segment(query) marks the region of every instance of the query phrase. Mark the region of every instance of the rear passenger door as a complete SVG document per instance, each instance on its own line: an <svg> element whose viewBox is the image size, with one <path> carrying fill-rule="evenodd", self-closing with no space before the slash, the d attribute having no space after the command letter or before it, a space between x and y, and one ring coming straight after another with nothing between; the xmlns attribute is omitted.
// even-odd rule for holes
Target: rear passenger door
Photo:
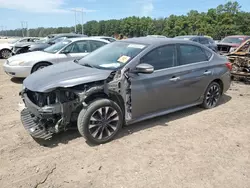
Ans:
<svg viewBox="0 0 250 188"><path fill-rule="evenodd" d="M178 72L174 75L179 78L178 85L179 89L177 94L179 99L177 106L183 106L195 103L199 101L203 95L206 88L209 83L210 83L213 72L212 66L209 60L213 54L205 49L198 46L189 44L179 44L178 47L178 65L177 63Z"/></svg>
<svg viewBox="0 0 250 188"><path fill-rule="evenodd" d="M91 52L107 44L107 43L100 41L90 40L90 50Z"/></svg>

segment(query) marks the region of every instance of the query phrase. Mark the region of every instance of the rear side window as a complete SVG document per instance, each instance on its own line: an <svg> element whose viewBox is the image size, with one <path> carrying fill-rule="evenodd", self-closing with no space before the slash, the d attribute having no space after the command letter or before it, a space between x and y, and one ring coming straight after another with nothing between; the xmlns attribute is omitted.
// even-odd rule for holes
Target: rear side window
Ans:
<svg viewBox="0 0 250 188"><path fill-rule="evenodd" d="M155 70L158 70L168 68L175 66L176 53L175 46L176 45L166 45L168 46L164 46L154 49L143 57L141 61L141 63L145 63L149 64L153 66Z"/></svg>
<svg viewBox="0 0 250 188"><path fill-rule="evenodd" d="M209 44L208 39L206 38L201 37L200 39L200 43L203 44Z"/></svg>
<svg viewBox="0 0 250 188"><path fill-rule="evenodd" d="M185 65L195 63L201 62L208 61L208 58L206 54L203 50L203 49L198 46L184 44L180 44L180 59L179 64L181 65Z"/></svg>
<svg viewBox="0 0 250 188"><path fill-rule="evenodd" d="M91 51L93 51L105 45L107 43L100 41L96 41L92 40L94 41L90 41Z"/></svg>
<svg viewBox="0 0 250 188"><path fill-rule="evenodd" d="M214 40L213 40L210 38L208 38L209 43L211 44L215 44Z"/></svg>
<svg viewBox="0 0 250 188"><path fill-rule="evenodd" d="M209 60L212 56L212 52L211 52L207 50L203 49L208 59Z"/></svg>

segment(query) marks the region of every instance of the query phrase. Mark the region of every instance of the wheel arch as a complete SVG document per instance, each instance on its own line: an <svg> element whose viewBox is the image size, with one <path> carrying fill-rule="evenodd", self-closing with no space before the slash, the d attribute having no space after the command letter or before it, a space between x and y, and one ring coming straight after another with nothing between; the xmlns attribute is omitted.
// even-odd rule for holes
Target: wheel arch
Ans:
<svg viewBox="0 0 250 188"><path fill-rule="evenodd" d="M224 85L221 79L217 78L218 79L214 79L210 84L213 82L215 82L219 84L221 88L221 95L223 93L224 89Z"/></svg>
<svg viewBox="0 0 250 188"><path fill-rule="evenodd" d="M91 94L84 99L84 102L87 104L89 104L94 101L98 99L103 99L101 98L109 99L117 103L121 108L124 114L125 110L125 106L123 98L119 93L112 91L108 91L108 93L106 93L103 91L96 91L96 92Z"/></svg>
<svg viewBox="0 0 250 188"><path fill-rule="evenodd" d="M52 63L48 61L40 61L36 63L32 66L31 73L34 71L34 67L35 67L39 64L43 63L47 63L48 65L52 65Z"/></svg>

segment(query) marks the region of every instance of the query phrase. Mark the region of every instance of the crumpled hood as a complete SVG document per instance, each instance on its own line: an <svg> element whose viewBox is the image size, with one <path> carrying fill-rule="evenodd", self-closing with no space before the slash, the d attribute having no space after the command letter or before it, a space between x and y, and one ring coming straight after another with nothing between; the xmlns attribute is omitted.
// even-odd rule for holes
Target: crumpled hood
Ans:
<svg viewBox="0 0 250 188"><path fill-rule="evenodd" d="M71 87L82 84L91 82L104 80L108 78L108 77L112 71L113 70L104 70L93 68L86 67L73 62L64 62L66 63L61 63L47 67L36 72L30 75L24 80L23 85L28 89L32 91L39 92L48 92L56 88L61 87L68 88L66 87Z"/></svg>
<svg viewBox="0 0 250 188"><path fill-rule="evenodd" d="M221 46L219 45L224 46L237 47L241 46L239 44L231 43L219 43L216 45Z"/></svg>
<svg viewBox="0 0 250 188"><path fill-rule="evenodd" d="M19 48L29 46L35 43L33 42L19 42L14 45L14 46Z"/></svg>
<svg viewBox="0 0 250 188"><path fill-rule="evenodd" d="M51 54L46 52L40 51L33 51L35 52L31 52L20 54L15 55L9 58L8 60L10 63L10 65L12 61L16 61L18 60L27 62L30 61L39 61L40 59L43 60L48 57L55 57L55 54Z"/></svg>

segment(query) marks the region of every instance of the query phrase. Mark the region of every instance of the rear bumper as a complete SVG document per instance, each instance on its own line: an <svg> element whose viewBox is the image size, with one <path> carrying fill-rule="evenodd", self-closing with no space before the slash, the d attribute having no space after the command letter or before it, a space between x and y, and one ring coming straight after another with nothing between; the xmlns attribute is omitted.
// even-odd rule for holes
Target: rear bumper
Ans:
<svg viewBox="0 0 250 188"><path fill-rule="evenodd" d="M224 93L230 88L231 84L231 74L229 71L225 73L221 78L221 79L223 83L223 93Z"/></svg>
<svg viewBox="0 0 250 188"><path fill-rule="evenodd" d="M32 67L30 66L12 66L8 65L5 61L5 65L4 63L3 68L5 72L5 73L12 77L25 78L29 75L30 75Z"/></svg>

